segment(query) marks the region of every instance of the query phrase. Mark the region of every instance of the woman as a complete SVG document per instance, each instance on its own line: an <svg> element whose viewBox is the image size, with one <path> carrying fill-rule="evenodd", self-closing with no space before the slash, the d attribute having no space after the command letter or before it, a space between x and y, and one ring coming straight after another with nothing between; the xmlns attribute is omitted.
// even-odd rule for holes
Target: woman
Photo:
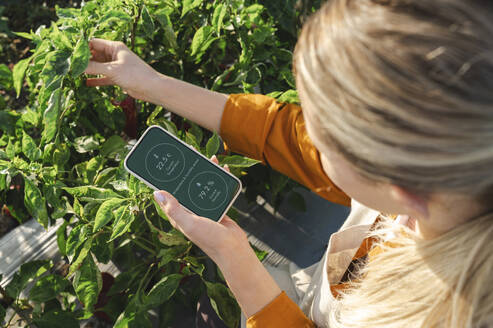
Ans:
<svg viewBox="0 0 493 328"><path fill-rule="evenodd" d="M106 77L87 80L89 85L118 84L134 97L159 104L220 134L231 149L266 162L335 202L346 203L351 198L352 211L341 231L331 237L328 250L320 263L293 276L311 277L310 285L297 284L300 307L288 298L251 251L244 233L231 219L225 218L220 224L188 214L168 192L156 192L156 197L176 227L201 248L218 264L248 321L248 327L472 327L487 327L493 325L493 152L493 5L486 0L333 0L326 3L303 28L295 53L296 80L303 110L296 106L278 104L270 98L257 95L225 95L211 92L158 74L120 43L92 40L93 58L87 70L87 74L102 74ZM382 213L400 214L395 221Z"/></svg>

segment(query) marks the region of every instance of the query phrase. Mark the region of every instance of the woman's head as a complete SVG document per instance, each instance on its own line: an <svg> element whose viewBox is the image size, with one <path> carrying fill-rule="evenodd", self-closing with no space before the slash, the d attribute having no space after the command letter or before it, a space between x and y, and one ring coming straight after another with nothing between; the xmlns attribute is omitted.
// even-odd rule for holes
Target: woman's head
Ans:
<svg viewBox="0 0 493 328"><path fill-rule="evenodd" d="M330 159L332 152L345 159L362 178L372 182L394 184L419 195L444 192L464 194L485 198L493 189L493 58L493 2L473 0L331 0L304 26L295 53L295 66L297 83L310 136L323 154Z"/></svg>
<svg viewBox="0 0 493 328"><path fill-rule="evenodd" d="M355 199L377 209L395 213L392 199L408 200L416 197L416 204L423 204L420 198L433 200L435 215L441 210L441 223L445 224L452 216L469 218L467 211L479 213L493 203L493 1L489 0L331 0L304 25L295 53L296 78L309 135L322 154L324 168L335 183ZM362 279L332 306L330 327L489 327L493 321L493 283L492 268L493 214L486 214L477 219L458 225L429 240L418 239L410 230L392 240L398 247L393 247L372 259L362 272ZM471 200L463 207L454 207L462 198Z"/></svg>

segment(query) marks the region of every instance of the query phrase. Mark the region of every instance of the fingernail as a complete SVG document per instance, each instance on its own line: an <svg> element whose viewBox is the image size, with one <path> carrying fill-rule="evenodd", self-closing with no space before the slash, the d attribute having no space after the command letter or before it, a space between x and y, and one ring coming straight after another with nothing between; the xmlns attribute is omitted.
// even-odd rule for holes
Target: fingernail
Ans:
<svg viewBox="0 0 493 328"><path fill-rule="evenodd" d="M154 193L154 197L157 202L163 204L163 205L166 204L166 198L163 193L159 192L160 191L155 191Z"/></svg>
<svg viewBox="0 0 493 328"><path fill-rule="evenodd" d="M213 155L211 158L211 160L216 160L217 159L216 155Z"/></svg>

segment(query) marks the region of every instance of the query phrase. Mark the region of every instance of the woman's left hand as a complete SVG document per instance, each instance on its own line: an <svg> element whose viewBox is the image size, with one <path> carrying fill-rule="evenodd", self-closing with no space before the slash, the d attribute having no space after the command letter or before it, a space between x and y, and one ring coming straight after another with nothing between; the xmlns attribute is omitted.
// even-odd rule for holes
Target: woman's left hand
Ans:
<svg viewBox="0 0 493 328"><path fill-rule="evenodd" d="M154 196L155 200L166 214L173 227L180 231L190 240L199 247L218 264L232 258L241 249L246 248L250 248L246 233L239 227L237 223L227 216L224 216L220 222L216 222L210 219L196 215L184 207L169 193L165 191L155 191ZM210 159L218 165L218 159L214 156ZM224 168L229 171L227 167Z"/></svg>
<svg viewBox="0 0 493 328"><path fill-rule="evenodd" d="M219 222L195 215L185 208L170 194L164 191L157 191L154 195L157 202L168 217L172 225L203 250L219 267L227 283L247 318L258 312L280 295L281 290L277 284L256 256L248 241L246 234L233 220L226 216ZM214 155L212 159L217 165L217 159Z"/></svg>

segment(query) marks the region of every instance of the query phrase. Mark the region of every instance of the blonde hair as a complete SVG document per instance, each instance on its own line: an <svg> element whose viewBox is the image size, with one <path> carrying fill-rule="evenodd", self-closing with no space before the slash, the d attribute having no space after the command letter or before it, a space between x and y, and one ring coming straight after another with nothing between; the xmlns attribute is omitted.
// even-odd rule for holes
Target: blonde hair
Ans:
<svg viewBox="0 0 493 328"><path fill-rule="evenodd" d="M305 24L295 51L295 68L299 85L315 107L303 113L320 138L343 155L361 175L372 181L396 184L417 193L452 192L473 196L485 205L493 204L493 2L484 0L333 0L328 2ZM402 246L390 248L380 244L386 251L372 259L363 269L362 279L334 304L329 327L482 327L493 322L493 214L485 214L435 239L427 241L419 240L410 232L399 234L393 242Z"/></svg>

